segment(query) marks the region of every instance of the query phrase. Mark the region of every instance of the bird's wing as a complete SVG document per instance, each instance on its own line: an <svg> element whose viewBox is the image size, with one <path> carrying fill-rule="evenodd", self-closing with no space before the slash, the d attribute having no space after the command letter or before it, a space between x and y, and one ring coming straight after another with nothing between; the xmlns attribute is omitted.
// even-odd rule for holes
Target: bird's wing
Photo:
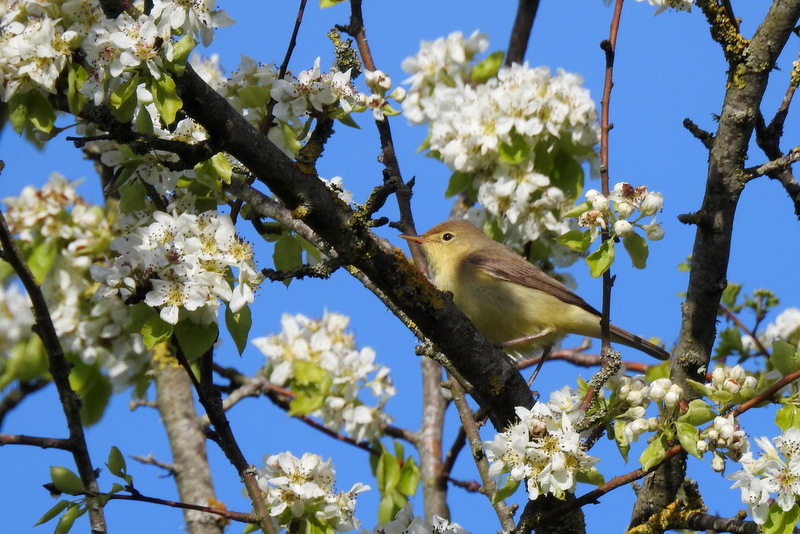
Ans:
<svg viewBox="0 0 800 534"><path fill-rule="evenodd" d="M490 257L484 254L475 252L469 255L466 260L470 264L474 265L495 278L518 284L547 293L568 304L577 306L593 314L600 316L600 313L579 296L561 283L548 275L532 264L526 261L508 261L501 257ZM509 253L516 254L508 250Z"/></svg>

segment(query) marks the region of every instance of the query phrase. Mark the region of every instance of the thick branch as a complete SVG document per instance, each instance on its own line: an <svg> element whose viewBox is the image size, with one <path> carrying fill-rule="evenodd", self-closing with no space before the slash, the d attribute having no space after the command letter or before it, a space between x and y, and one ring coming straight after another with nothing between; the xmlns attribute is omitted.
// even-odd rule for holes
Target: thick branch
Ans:
<svg viewBox="0 0 800 534"><path fill-rule="evenodd" d="M533 398L522 378L505 355L485 340L453 303L416 272L397 249L390 250L366 227L356 221L353 211L330 192L317 175L302 173L295 164L254 128L219 95L204 83L189 66L184 74L175 80L187 114L203 125L222 150L228 152L250 169L288 208L337 251L344 262L353 265L369 279L433 342L451 357L445 363L473 385L470 392L482 406L486 406L496 428L503 428L515 418L514 406L532 406Z"/></svg>

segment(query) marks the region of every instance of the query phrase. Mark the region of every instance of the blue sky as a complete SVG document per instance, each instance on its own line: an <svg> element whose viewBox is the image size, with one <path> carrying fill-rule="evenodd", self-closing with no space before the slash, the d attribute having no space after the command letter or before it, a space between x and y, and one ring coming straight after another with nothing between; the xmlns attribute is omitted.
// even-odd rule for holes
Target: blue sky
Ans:
<svg viewBox="0 0 800 534"><path fill-rule="evenodd" d="M678 222L676 216L699 209L705 185L707 150L681 126L687 116L704 129L714 131L724 92L726 67L719 46L711 40L703 14L666 12L656 17L647 2L626 3L619 36L611 110L610 181L644 185L664 194L664 241L651 244L647 270L638 271L621 256L612 268L616 277L612 305L612 321L636 334L659 337L670 346L678 337L681 294L686 288L687 275L676 268L690 254L695 230ZM399 425L415 430L419 424L419 368L412 335L368 292L342 271L328 281L309 280L264 286L259 292L252 333L254 337L277 331L282 312L320 316L326 309L348 314L359 345L375 347L380 362L391 367L399 393L387 406ZM467 35L477 28L489 34L491 51L505 48L517 3L509 0L452 2L409 0L402 2L367 2L364 7L368 36L376 64L399 84L406 76L400 69L401 60L417 51L421 39L430 40L460 29ZM782 308L800 305L800 288L793 278L800 256L794 237L798 224L792 206L780 185L765 178L749 184L741 197L728 280L744 283L747 293L762 287L776 291ZM604 58L598 43L607 37L612 10L599 0L542 1L526 59L530 64L581 73L596 102L602 92ZM334 459L340 491L360 480L375 487L363 452L313 433L262 399L245 401L229 414L247 459L259 466L263 455L289 450L298 456L307 451ZM235 69L242 53L264 62L281 62L295 16L296 2L219 1L238 24L218 31L209 53L218 53L225 70ZM7 446L0 451L2 530L25 533L53 503L43 488L50 465L73 466L67 452ZM40 153L6 130L0 139L0 156L7 165L0 179L0 197L17 194L25 183L41 185L54 170L72 179L88 178L80 191L88 198L98 199L92 168L62 136ZM169 461L169 449L156 412L146 408L130 413L127 393L115 398L103 421L86 432L94 462L101 466L113 444L127 456L153 454L158 460ZM360 203L380 181L379 142L370 116L357 117L360 131L339 126L319 163L320 174L328 179L339 174ZM414 212L420 232L448 217L449 204L442 195L451 171L442 164L415 152L425 135L425 127L409 127L401 116L391 120L403 178L416 177ZM333 56L325 34L334 24L346 24L349 14L347 3L323 11L310 1L290 67L296 72L310 67L319 55L325 67ZM3 433L66 437L67 432L54 389L34 395L6 420ZM179 532L182 524L181 512L148 504L115 502L106 509L111 533L152 531ZM621 531L626 524L633 494L630 488L620 488L586 509L590 532ZM711 512L730 517L743 506L729 482L692 459L690 476L698 478ZM498 529L484 497L451 488L450 501L453 519L475 533ZM208 443L219 497L232 510L249 511L236 473L213 443ZM137 488L146 495L175 499L174 483L155 468L128 462ZM764 113L769 119L781 100L797 46L796 37L789 44L765 98ZM535 386L544 395L590 373L559 364L546 365ZM240 359L229 342L219 351L220 362L251 373L263 365L263 356L251 346ZM751 0L735 4L745 35L750 35L771 2ZM579 282L578 292L593 305L600 306L601 283L588 277L586 265L577 263L569 271ZM636 468L637 449L627 467L606 447L598 467L608 479ZM357 514L367 529L375 525L377 489L359 496ZM751 435L775 435L770 417L744 417ZM455 478L477 478L466 455L458 463ZM798 129L790 114L783 150L797 144ZM458 423L451 412L444 447L450 445ZM386 227L378 232L400 247L405 245ZM624 357L642 362L647 357L626 349ZM381 214L396 219L396 210L390 202ZM754 149L750 165L765 161ZM102 476L100 484L109 487L112 477ZM269 266L268 250L259 266Z"/></svg>

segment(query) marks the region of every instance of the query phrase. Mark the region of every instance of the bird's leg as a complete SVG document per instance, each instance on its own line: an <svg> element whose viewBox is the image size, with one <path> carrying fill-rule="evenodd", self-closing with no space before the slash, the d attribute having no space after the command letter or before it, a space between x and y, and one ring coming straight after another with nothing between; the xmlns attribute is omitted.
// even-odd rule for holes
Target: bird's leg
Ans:
<svg viewBox="0 0 800 534"><path fill-rule="evenodd" d="M555 329L549 328L537 333L529 335L499 343L496 346L499 348L504 349L509 346L525 342L547 336L553 333Z"/></svg>
<svg viewBox="0 0 800 534"><path fill-rule="evenodd" d="M542 367L544 362L551 352L552 346L547 346L544 350L536 367L533 373L527 383L528 387L530 387L538 375Z"/></svg>

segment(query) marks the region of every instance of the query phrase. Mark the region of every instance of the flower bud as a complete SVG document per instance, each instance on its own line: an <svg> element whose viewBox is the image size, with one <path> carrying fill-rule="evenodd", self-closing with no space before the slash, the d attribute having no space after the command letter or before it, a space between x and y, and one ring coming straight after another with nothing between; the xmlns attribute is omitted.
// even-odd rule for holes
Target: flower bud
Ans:
<svg viewBox="0 0 800 534"><path fill-rule="evenodd" d="M628 218L632 215L635 210L635 208L631 203L627 202L618 202L616 205L616 211L620 218L624 219Z"/></svg>
<svg viewBox="0 0 800 534"><path fill-rule="evenodd" d="M711 468L716 472L723 472L725 468L725 463L724 458L718 455L715 455L711 463Z"/></svg>
<svg viewBox="0 0 800 534"><path fill-rule="evenodd" d="M701 454L706 452L708 449L708 443L704 440L698 440L696 445L697 449Z"/></svg>
<svg viewBox="0 0 800 534"><path fill-rule="evenodd" d="M614 222L614 230L617 235L624 238L633 233L633 225L627 220L622 219Z"/></svg>

